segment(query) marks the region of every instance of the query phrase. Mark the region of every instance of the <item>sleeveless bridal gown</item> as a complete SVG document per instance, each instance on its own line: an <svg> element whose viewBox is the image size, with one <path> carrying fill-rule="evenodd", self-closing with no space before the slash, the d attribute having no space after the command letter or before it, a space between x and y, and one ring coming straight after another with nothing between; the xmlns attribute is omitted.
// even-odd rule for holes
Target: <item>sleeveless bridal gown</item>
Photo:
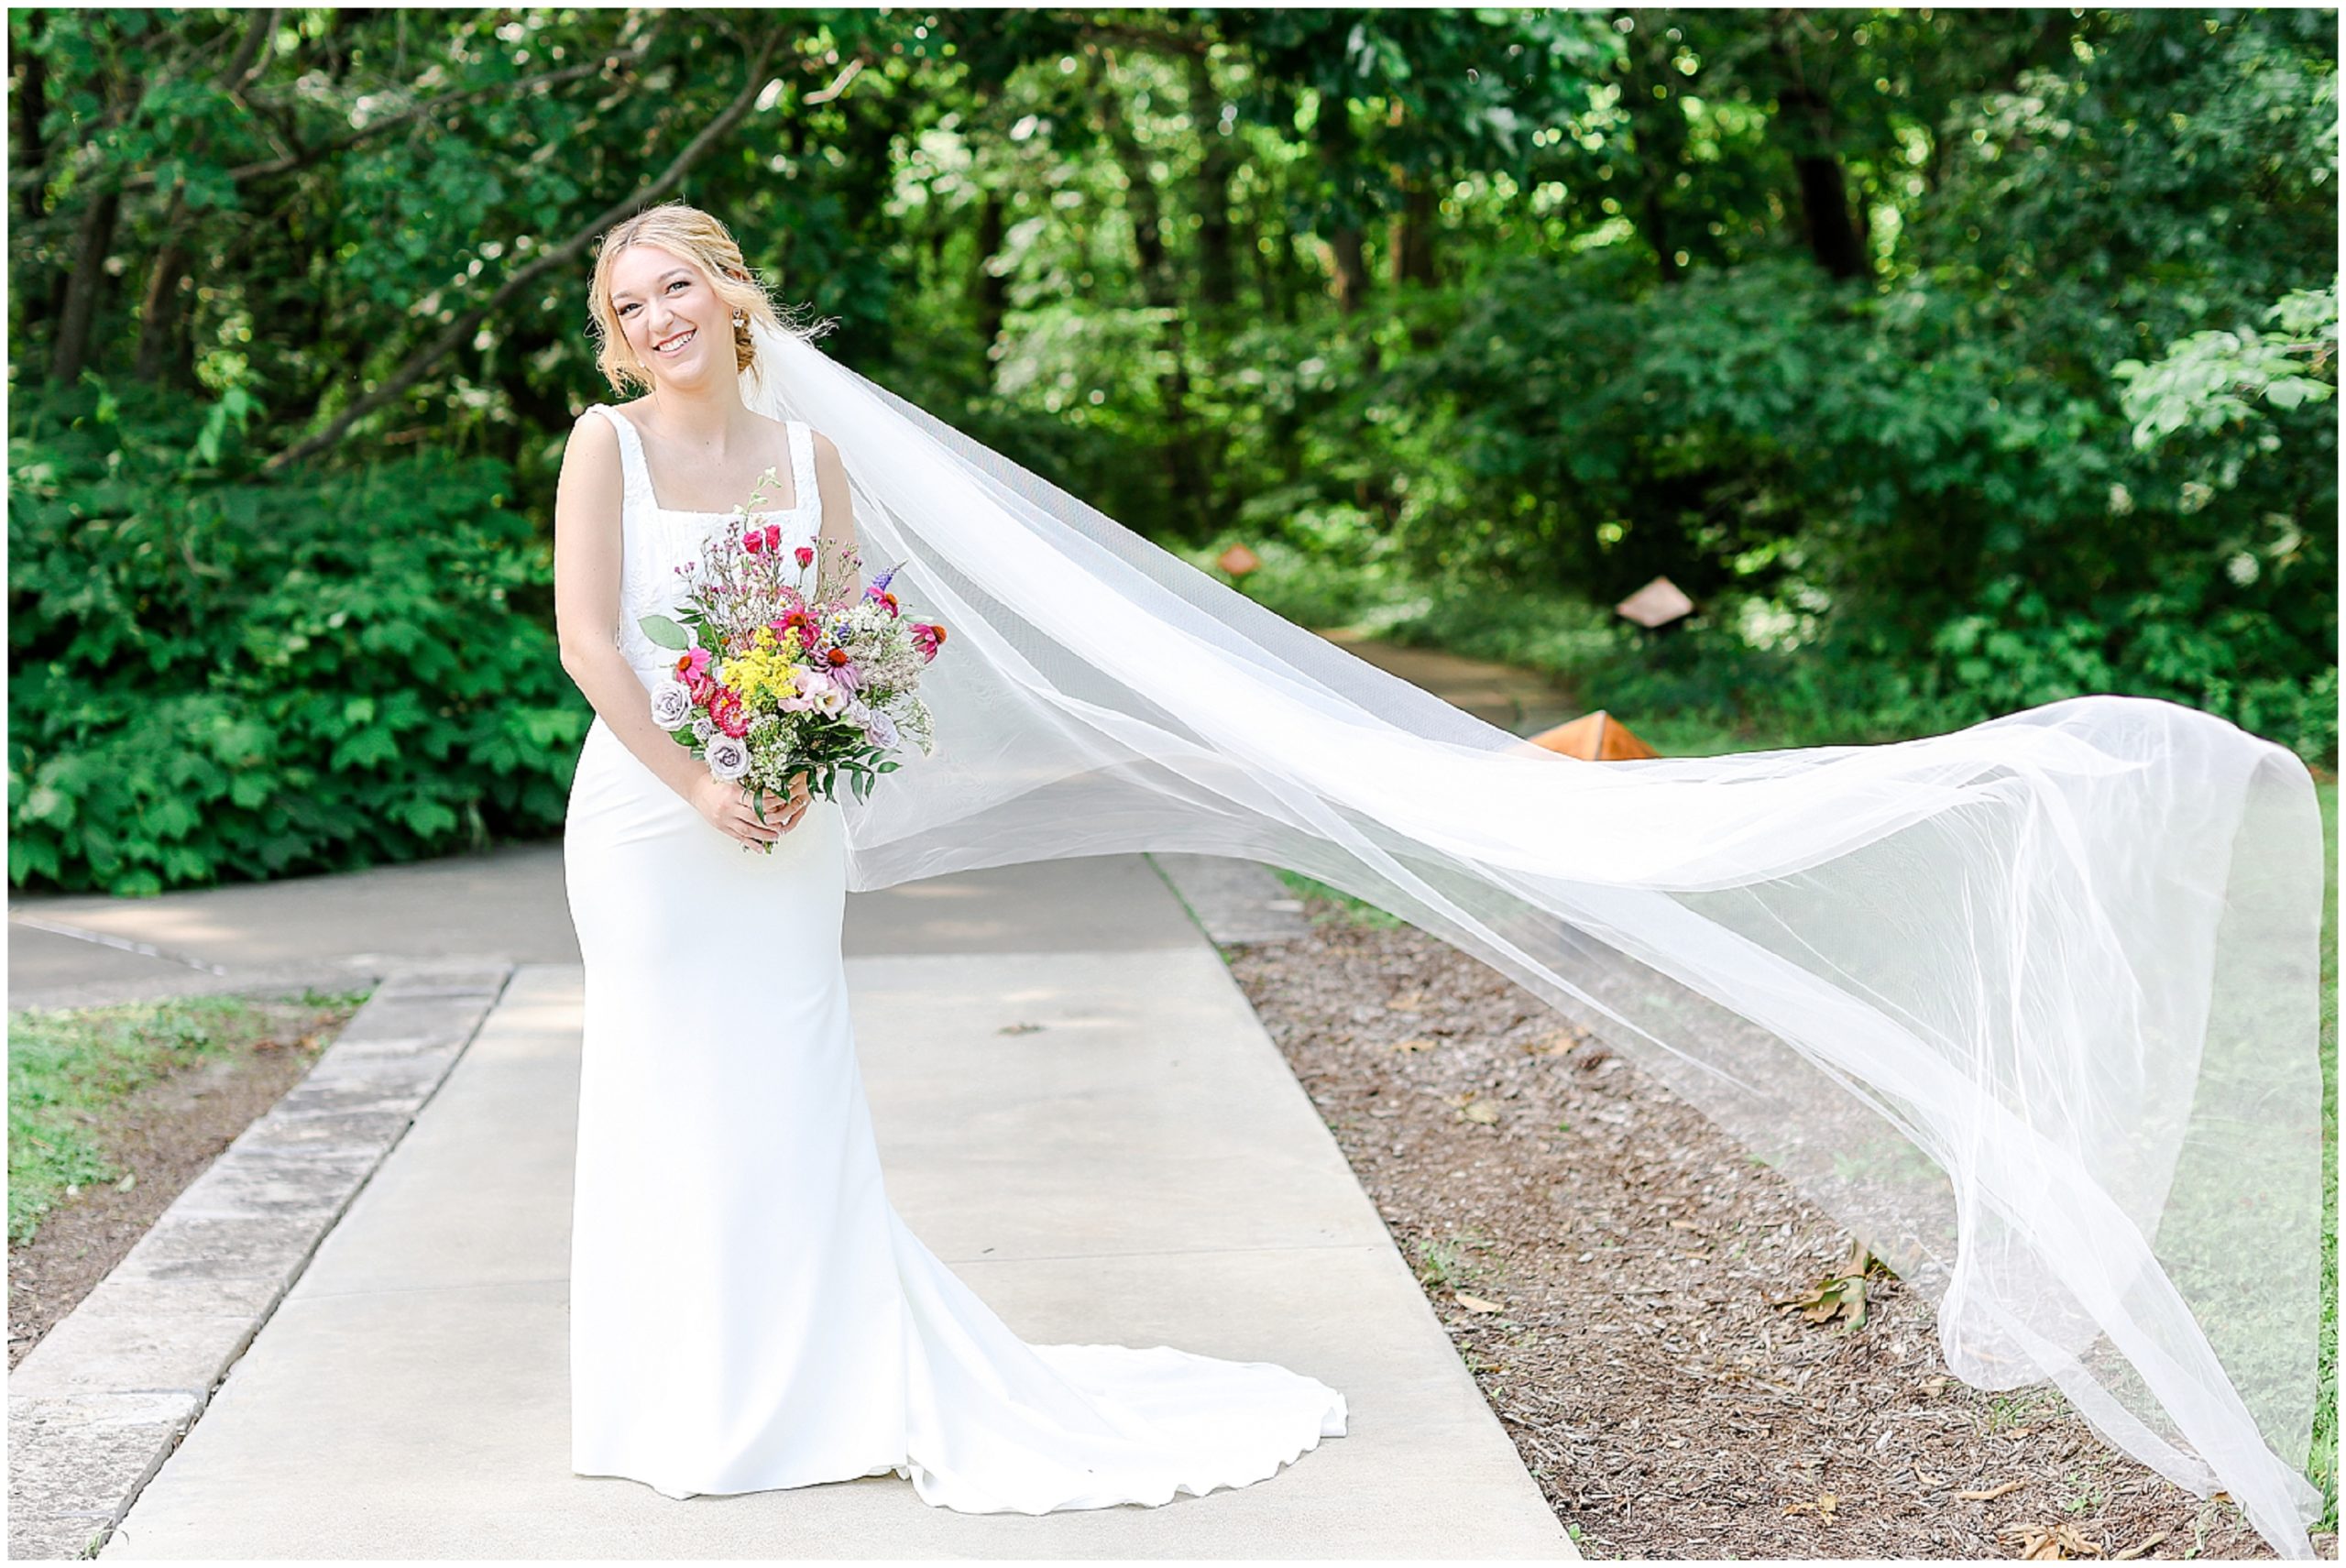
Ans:
<svg viewBox="0 0 2346 1568"><path fill-rule="evenodd" d="M585 738L567 808L565 885L584 962L584 1021L574 1201L570 1315L574 1473L639 1479L671 1498L784 1488L894 1472L926 1503L977 1514L1151 1505L1262 1480L1346 1426L1344 1397L1278 1365L1217 1360L1166 1347L1025 1343L906 1228L887 1200L854 1043L841 948L846 845L840 807L818 799L768 855L743 850L643 766L597 718ZM675 570L725 519L659 507L630 418L598 403L619 434L625 476L619 647L649 690L674 659L641 635L637 617L673 606ZM813 541L820 521L811 431L793 422L787 429L795 506L766 514L795 543Z"/></svg>

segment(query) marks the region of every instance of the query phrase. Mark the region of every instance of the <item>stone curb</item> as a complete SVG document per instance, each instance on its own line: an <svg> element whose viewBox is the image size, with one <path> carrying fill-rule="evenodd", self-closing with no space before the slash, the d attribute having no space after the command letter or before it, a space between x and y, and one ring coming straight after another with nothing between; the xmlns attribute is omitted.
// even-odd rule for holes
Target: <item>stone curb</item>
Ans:
<svg viewBox="0 0 2346 1568"><path fill-rule="evenodd" d="M1224 944L1283 940L1305 935L1309 929L1301 901L1266 868L1252 861L1215 855L1151 851L1147 855L1212 943Z"/></svg>
<svg viewBox="0 0 2346 1568"><path fill-rule="evenodd" d="M8 1376L8 1554L11 1559L93 1556L205 1407L213 1391L305 1267L313 1252L471 1042L513 972L511 964L443 962L403 965L390 972L299 1084L245 1131L175 1201L118 1265Z"/></svg>

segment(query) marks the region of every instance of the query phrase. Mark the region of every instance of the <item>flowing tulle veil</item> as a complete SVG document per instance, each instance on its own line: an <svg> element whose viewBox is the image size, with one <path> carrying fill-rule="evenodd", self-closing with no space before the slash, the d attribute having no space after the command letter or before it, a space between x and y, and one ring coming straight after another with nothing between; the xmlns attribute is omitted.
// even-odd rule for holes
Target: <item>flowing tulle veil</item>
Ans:
<svg viewBox="0 0 2346 1568"><path fill-rule="evenodd" d="M892 587L948 630L924 686L937 740L847 813L851 887L863 891L950 872L1056 857L1167 850L1243 857L1293 869L1373 902L1485 961L1660 1079L1769 1161L1935 1302L1948 1365L1982 1389L2055 1382L2110 1442L2199 1495L2226 1489L2280 1553L2305 1558L2323 1498L2306 1480L2320 1332L2322 1094L2317 1035L2323 842L2310 774L2295 754L2203 712L2154 699L2086 696L1903 743L1593 764L1534 749L1282 620L821 352L808 333L756 319L743 397L762 413L810 422L840 450L868 569L901 564Z"/></svg>

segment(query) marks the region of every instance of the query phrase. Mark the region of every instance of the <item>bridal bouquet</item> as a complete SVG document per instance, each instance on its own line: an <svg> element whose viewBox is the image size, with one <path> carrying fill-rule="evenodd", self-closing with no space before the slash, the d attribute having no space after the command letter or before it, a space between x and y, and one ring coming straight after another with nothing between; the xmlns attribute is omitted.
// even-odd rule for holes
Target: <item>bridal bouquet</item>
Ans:
<svg viewBox="0 0 2346 1568"><path fill-rule="evenodd" d="M674 674L650 692L654 721L705 761L714 777L740 781L756 800L766 791L787 795L793 776L805 771L810 794L831 801L840 774L847 774L858 800L865 799L879 776L901 765L891 757L909 739L926 755L935 750L931 715L915 694L921 674L946 640L943 625L910 620L888 586L898 568L892 566L855 598L861 554L850 545L782 548L780 525L751 526L744 514L700 559L677 568L685 584L674 616L642 616L639 623L652 643L677 652Z"/></svg>

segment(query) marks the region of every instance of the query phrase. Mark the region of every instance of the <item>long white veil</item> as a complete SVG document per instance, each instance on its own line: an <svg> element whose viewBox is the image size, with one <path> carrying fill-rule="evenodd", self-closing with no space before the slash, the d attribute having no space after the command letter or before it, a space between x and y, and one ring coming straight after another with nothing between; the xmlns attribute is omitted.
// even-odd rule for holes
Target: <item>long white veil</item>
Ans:
<svg viewBox="0 0 2346 1568"><path fill-rule="evenodd" d="M922 690L936 716L937 754L909 759L847 817L853 889L1028 860L1156 850L1242 857L1293 869L1372 902L1489 963L1706 1112L1935 1301L1949 1367L1981 1389L2055 1382L2108 1441L2202 1497L2224 1488L2283 1556L2307 1557L2323 1498L2305 1479L2319 1357L2322 1118L2317 1020L2323 844L2310 773L2295 754L2203 712L2154 699L2084 696L1907 743L1593 763L1535 749L1292 625L824 354L806 333L758 320L742 395L756 410L825 432L842 453L867 568L903 563L892 587L948 630Z"/></svg>

